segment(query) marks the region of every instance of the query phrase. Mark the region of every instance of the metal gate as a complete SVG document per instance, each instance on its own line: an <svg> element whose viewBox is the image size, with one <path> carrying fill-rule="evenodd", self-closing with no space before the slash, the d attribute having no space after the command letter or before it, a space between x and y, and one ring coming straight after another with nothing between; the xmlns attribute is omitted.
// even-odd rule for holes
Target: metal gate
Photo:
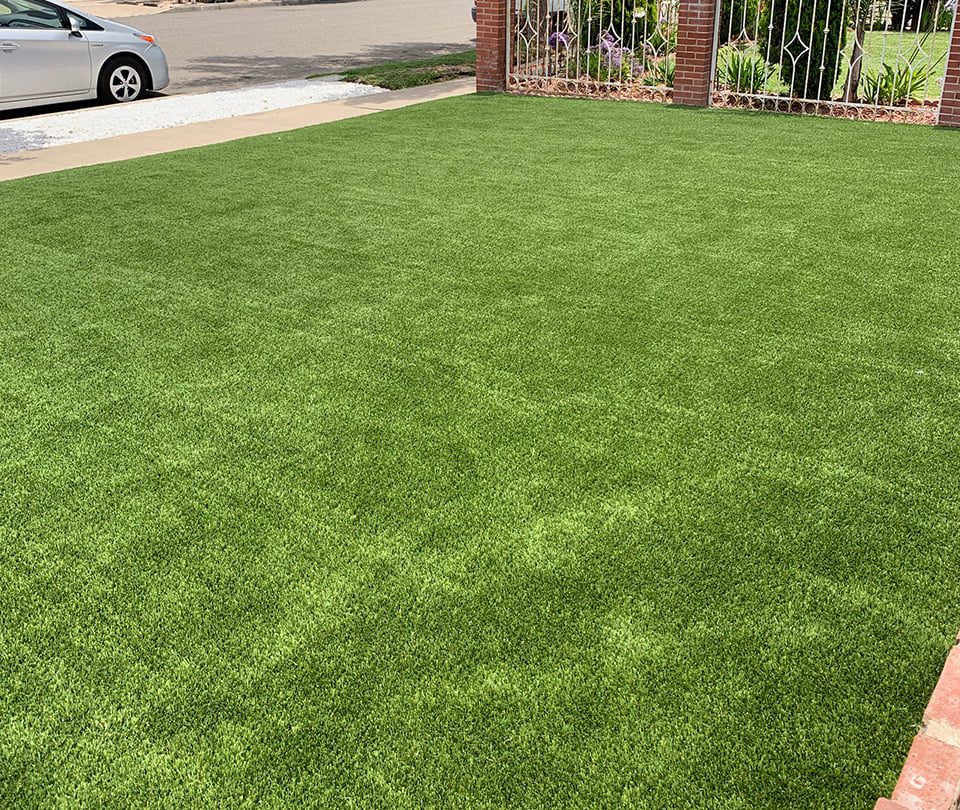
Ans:
<svg viewBox="0 0 960 810"><path fill-rule="evenodd" d="M511 90L541 94L594 95L656 100L670 100L675 70L679 0L515 0L509 27L507 86Z"/></svg>
<svg viewBox="0 0 960 810"><path fill-rule="evenodd" d="M949 45L956 14L956 0L720 0L715 50L714 105L935 124Z"/></svg>

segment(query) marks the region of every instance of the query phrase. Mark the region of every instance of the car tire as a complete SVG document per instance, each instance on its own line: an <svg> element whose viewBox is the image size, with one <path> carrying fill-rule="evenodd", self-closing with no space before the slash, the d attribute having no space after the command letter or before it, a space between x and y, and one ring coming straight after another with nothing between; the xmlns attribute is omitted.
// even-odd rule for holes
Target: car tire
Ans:
<svg viewBox="0 0 960 810"><path fill-rule="evenodd" d="M111 61L102 69L98 89L98 96L101 101L107 103L124 103L138 100L144 96L148 90L148 73L142 64L132 58L120 58Z"/></svg>

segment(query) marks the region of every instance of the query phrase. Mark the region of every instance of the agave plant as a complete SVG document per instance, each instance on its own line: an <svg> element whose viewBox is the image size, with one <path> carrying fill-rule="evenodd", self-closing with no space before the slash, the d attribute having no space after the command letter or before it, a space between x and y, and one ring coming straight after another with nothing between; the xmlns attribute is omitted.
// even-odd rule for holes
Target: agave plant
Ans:
<svg viewBox="0 0 960 810"><path fill-rule="evenodd" d="M774 68L768 64L759 53L753 50L743 50L736 48L727 48L722 55L719 64L719 82L725 89L739 93L756 95L763 91L772 75Z"/></svg>

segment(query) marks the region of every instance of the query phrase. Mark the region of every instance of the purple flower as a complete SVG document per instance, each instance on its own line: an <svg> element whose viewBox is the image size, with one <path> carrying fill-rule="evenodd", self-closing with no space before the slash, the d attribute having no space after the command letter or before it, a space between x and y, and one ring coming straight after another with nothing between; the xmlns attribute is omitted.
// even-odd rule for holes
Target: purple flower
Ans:
<svg viewBox="0 0 960 810"><path fill-rule="evenodd" d="M620 46L619 40L614 33L607 32L600 39L595 49L593 48L588 49L588 53L599 53L603 58L608 67L619 69L625 62L629 63L629 61L632 56L632 51L628 48Z"/></svg>
<svg viewBox="0 0 960 810"><path fill-rule="evenodd" d="M553 32L548 39L548 47L555 49L562 48L566 49L569 48L570 42L567 34L560 32Z"/></svg>
<svg viewBox="0 0 960 810"><path fill-rule="evenodd" d="M599 49L602 54L612 54L616 49L617 39L613 34L607 33L601 37L599 44Z"/></svg>

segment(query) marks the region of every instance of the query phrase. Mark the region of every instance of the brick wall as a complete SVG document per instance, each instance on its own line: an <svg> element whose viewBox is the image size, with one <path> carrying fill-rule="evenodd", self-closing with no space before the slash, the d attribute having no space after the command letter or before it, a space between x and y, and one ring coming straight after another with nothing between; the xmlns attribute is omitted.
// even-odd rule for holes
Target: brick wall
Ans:
<svg viewBox="0 0 960 810"><path fill-rule="evenodd" d="M939 123L943 126L960 127L960 18L954 24L947 64L939 119Z"/></svg>
<svg viewBox="0 0 960 810"><path fill-rule="evenodd" d="M675 103L690 106L709 106L710 100L711 70L716 19L716 0L681 0L679 10L679 21L677 41L676 70L673 99Z"/></svg>
<svg viewBox="0 0 960 810"><path fill-rule="evenodd" d="M477 92L497 92L505 89L506 64L506 41L508 0L476 0L477 16Z"/></svg>

